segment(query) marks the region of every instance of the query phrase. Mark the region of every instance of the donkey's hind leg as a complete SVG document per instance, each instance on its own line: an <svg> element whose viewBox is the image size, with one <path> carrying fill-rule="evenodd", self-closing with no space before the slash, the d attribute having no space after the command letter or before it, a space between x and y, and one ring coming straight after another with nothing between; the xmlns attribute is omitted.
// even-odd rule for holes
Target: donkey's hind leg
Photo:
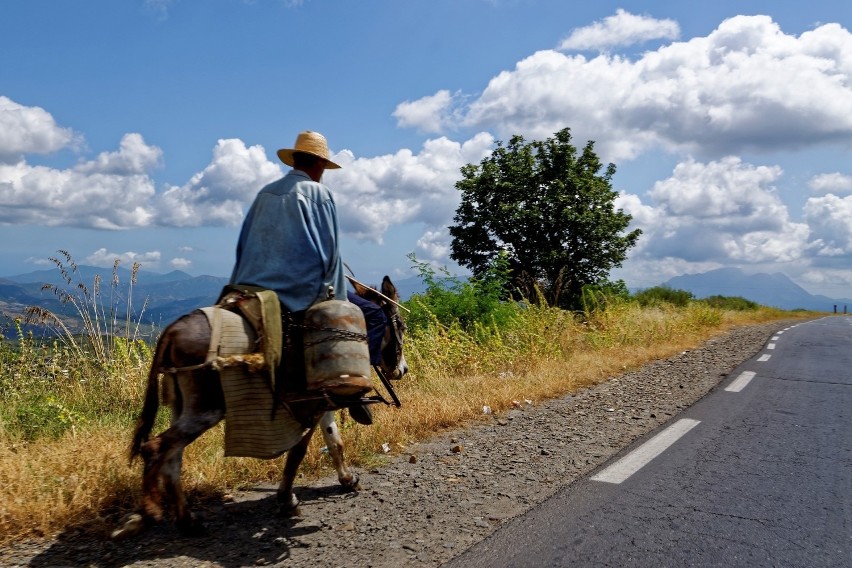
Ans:
<svg viewBox="0 0 852 568"><path fill-rule="evenodd" d="M206 431L214 426L224 418L224 409L220 407L197 413L191 413L185 408L179 419L168 429L160 435L161 469L160 473L165 493L171 505L177 527L183 534L194 535L203 533L203 527L189 508L181 480L182 461L184 449Z"/></svg>

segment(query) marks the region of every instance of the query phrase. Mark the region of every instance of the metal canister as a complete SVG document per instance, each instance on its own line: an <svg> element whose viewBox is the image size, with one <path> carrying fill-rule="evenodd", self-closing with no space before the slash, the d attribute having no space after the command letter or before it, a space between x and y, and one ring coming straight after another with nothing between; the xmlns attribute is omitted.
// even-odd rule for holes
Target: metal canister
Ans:
<svg viewBox="0 0 852 568"><path fill-rule="evenodd" d="M327 300L316 303L306 311L304 321L305 366L308 391L323 390L339 396L359 396L373 389L370 374L370 362L365 320L362 311L355 305L347 301Z"/></svg>

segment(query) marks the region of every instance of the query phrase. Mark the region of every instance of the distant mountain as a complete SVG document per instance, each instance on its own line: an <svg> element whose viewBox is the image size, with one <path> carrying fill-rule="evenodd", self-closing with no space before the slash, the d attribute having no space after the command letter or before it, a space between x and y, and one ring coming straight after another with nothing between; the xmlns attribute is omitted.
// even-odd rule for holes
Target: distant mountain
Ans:
<svg viewBox="0 0 852 568"><path fill-rule="evenodd" d="M140 271L136 276L136 282L131 285L132 271L118 267L114 272L119 282L113 287L113 270L87 266L77 266L75 270L66 272L71 281L70 285L59 269L43 270L0 278L0 332L7 337L16 333L11 324L14 319L25 315L27 309L34 306L51 312L61 317L75 331L79 322L79 312L71 303L63 303L57 289L79 297L82 292L77 286L83 285L92 295L96 276L100 279L100 305L107 309L110 304L116 306L119 318L124 317L130 308L131 313L130 320L134 323L163 327L178 317L194 309L211 305L215 302L228 279L223 277L205 276L194 277L182 271L174 271L164 274ZM50 334L51 329L38 325L28 325L25 329L38 336Z"/></svg>
<svg viewBox="0 0 852 568"><path fill-rule="evenodd" d="M0 279L23 284L29 283L48 284L59 286L66 286L66 280L59 268L51 268L13 276L4 277ZM109 286L113 278L113 269L87 266L77 266L75 270L67 269L66 273L75 285L79 282L89 287L93 284L95 277L99 276L102 286ZM140 271L137 275L137 280L143 281L147 284L193 279L192 275L176 270L165 274ZM114 270L120 283L126 284L130 282L132 274L130 269L119 267Z"/></svg>
<svg viewBox="0 0 852 568"><path fill-rule="evenodd" d="M737 268L723 268L704 273L683 275L669 279L664 285L676 289L690 291L697 299L715 295L742 297L760 304L787 310L800 309L828 312L833 312L835 305L841 313L845 305L848 309L852 309L852 299L833 299L825 296L810 294L782 273L767 274L765 273L749 275Z"/></svg>
<svg viewBox="0 0 852 568"><path fill-rule="evenodd" d="M182 271L174 271L164 274L141 271L137 273L135 282L131 286L132 271L120 267L116 269L85 266L78 266L72 272L69 268L65 276L56 268L0 278L0 335L13 336L15 331L11 323L15 318L24 316L27 308L34 306L52 312L71 325L79 325L79 314L73 305L62 302L56 289L80 296L79 284L92 294L96 276L100 279L100 294L105 308L111 302L119 312L118 317L124 317L129 307L131 322L162 327L194 309L214 304L229 278L205 275L194 277ZM419 276L393 280L401 299L405 301L415 294L426 292L426 285ZM26 328L39 336L52 333L49 328L33 325ZM119 282L113 287L113 274ZM71 279L71 285L66 280L66 276Z"/></svg>
<svg viewBox="0 0 852 568"><path fill-rule="evenodd" d="M419 276L414 276L407 278L398 280L394 279L393 282L397 289L398 295L402 301L406 301L411 298L414 294L423 294L426 290L426 285Z"/></svg>

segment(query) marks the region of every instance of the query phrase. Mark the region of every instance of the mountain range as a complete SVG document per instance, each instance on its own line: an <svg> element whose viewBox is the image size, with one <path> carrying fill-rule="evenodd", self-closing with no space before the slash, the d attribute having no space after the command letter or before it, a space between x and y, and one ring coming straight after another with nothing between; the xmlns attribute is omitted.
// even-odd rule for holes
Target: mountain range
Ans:
<svg viewBox="0 0 852 568"><path fill-rule="evenodd" d="M213 305L229 278L210 276L194 276L178 270L163 274L139 271L133 283L133 275L130 270L119 267L115 269L84 266L77 266L72 270L49 269L0 278L0 335L13 338L17 332L11 324L17 317L23 317L29 307L34 306L60 316L73 331L80 331L84 327L77 307L71 302L62 300L65 294L73 294L78 304L92 304L96 279L98 279L99 299L94 303L108 310L108 306L115 306L119 319L124 318L129 310L131 322L161 328L181 316L197 308ZM425 286L417 276L394 281L402 300L425 290ZM45 326L30 324L25 328L39 336L50 333Z"/></svg>
<svg viewBox="0 0 852 568"><path fill-rule="evenodd" d="M62 300L63 293L73 294L82 301L85 289L92 296L96 279L99 279L99 307L114 305L120 319L130 313L130 321L159 329L192 309L213 305L228 279L224 277L196 276L180 271L174 271L164 274L140 271L131 286L133 276L129 270L120 267L116 270L77 265L72 272L56 268L0 278L0 331L6 336L14 336L16 332L10 323L16 318L24 315L28 307L33 306L49 311L68 321L72 329L82 326L77 308L72 303ZM796 309L831 312L836 308L840 312L852 307L851 299L834 299L809 293L783 274L748 274L737 268L725 268L703 273L673 277L662 285L688 291L698 298L715 295L743 297L760 304L789 310ZM405 300L425 290L425 285L418 276L395 281L401 299ZM27 328L37 335L43 335L48 331L40 325Z"/></svg>
<svg viewBox="0 0 852 568"><path fill-rule="evenodd" d="M749 275L739 268L723 268L703 273L683 275L671 278L664 285L674 289L690 291L697 299L715 295L728 296L739 296L766 306L775 307L786 310L802 309L814 311L833 312L836 308L838 312L843 313L845 309L852 309L852 300L846 298L834 299L821 295L811 294L782 273L767 274L763 273Z"/></svg>

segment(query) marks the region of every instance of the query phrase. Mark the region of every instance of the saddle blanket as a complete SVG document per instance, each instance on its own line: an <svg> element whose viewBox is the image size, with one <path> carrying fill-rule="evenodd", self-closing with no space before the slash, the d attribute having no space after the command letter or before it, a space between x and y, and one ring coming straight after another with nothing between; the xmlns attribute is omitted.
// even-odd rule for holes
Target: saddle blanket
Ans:
<svg viewBox="0 0 852 568"><path fill-rule="evenodd" d="M202 308L214 331L210 346L218 345L213 363L218 368L225 399L226 414L225 423L225 456L269 459L279 456L296 445L308 431L295 419L287 408L276 404L268 374L262 371L263 365L250 364L251 358L257 358L255 333L246 320L236 313L216 307Z"/></svg>

